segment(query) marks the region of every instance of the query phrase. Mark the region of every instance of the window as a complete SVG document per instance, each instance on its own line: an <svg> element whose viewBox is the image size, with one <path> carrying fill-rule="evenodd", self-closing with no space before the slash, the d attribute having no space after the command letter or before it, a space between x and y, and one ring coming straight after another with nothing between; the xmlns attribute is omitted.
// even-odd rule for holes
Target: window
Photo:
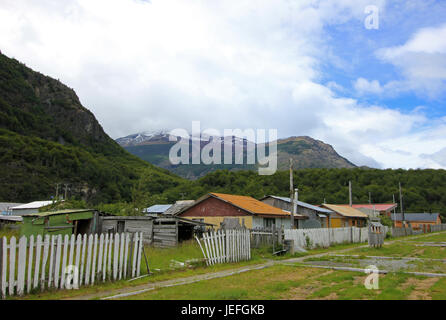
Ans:
<svg viewBox="0 0 446 320"><path fill-rule="evenodd" d="M273 224L275 223L275 219L273 218L264 218L263 221L264 227L267 228L272 228Z"/></svg>
<svg viewBox="0 0 446 320"><path fill-rule="evenodd" d="M117 222L117 232L119 233L123 233L125 228L125 221L121 220Z"/></svg>

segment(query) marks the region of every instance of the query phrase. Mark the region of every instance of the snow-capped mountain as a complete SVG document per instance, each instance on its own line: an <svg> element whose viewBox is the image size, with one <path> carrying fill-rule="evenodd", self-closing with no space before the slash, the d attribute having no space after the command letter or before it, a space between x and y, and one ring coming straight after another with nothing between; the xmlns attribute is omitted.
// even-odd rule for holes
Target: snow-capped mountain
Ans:
<svg viewBox="0 0 446 320"><path fill-rule="evenodd" d="M185 178L194 179L201 177L208 173L218 169L239 170L251 170L256 168L256 165L221 164L217 165L189 165L185 164L179 165L172 165L169 160L169 154L171 147L177 143L176 141L169 141L169 131L164 130L155 132L146 132L131 135L115 140L131 153L151 163L171 171ZM289 159L293 158L295 168L350 168L356 166L341 156L329 145L309 137L292 137L284 139L277 140L278 160L278 170L287 170L289 165ZM210 143L222 144L221 149L222 153L228 145L234 156L237 150L243 150L244 155L247 155L249 142L247 139L234 136L222 137L212 139L204 134L189 137L189 144L193 150L202 149ZM260 147L264 148L263 144L256 144L252 141L252 146L256 149Z"/></svg>
<svg viewBox="0 0 446 320"><path fill-rule="evenodd" d="M152 142L162 140L169 141L169 131L165 130L161 130L159 131L149 131L128 135L128 136L116 139L117 143L124 147L133 146L143 145L148 142Z"/></svg>
<svg viewBox="0 0 446 320"><path fill-rule="evenodd" d="M160 130L158 131L148 131L132 134L121 138L115 139L117 143L124 147L137 146L146 145L148 144L171 143L169 139L171 130ZM215 137L213 141L215 142L220 141L220 143L225 144L229 143L233 145L242 145L246 146L248 140L238 137L234 136L230 137ZM196 135L189 134L190 141L199 141L202 143L207 143L212 140L212 137L204 133Z"/></svg>

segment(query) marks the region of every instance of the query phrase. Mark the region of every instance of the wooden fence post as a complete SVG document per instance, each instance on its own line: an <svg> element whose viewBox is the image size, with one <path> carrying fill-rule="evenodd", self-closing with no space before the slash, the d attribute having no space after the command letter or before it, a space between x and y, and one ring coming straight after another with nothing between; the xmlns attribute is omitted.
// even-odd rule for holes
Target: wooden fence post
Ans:
<svg viewBox="0 0 446 320"><path fill-rule="evenodd" d="M87 239L87 256L85 272L85 279L84 281L85 285L89 285L90 283L91 262L92 256L93 236L92 234L91 234L90 234Z"/></svg>
<svg viewBox="0 0 446 320"><path fill-rule="evenodd" d="M8 238L4 237L0 239L1 241L0 245L1 247L0 251L1 253L0 257L1 263L0 276L1 294L3 299L7 298L6 297L7 279L7 239Z"/></svg>
<svg viewBox="0 0 446 320"><path fill-rule="evenodd" d="M140 232L139 239L139 248L138 253L137 270L137 276L140 276L140 270L142 254L143 246L143 232ZM178 235L177 233L177 237L178 239ZM178 221L177 222L178 224Z"/></svg>
<svg viewBox="0 0 446 320"><path fill-rule="evenodd" d="M107 269L108 253L109 239L109 235L108 232L105 236L104 243L104 255L102 263L103 278L102 281L105 282L107 278Z"/></svg>
<svg viewBox="0 0 446 320"><path fill-rule="evenodd" d="M31 235L29 241L29 248L28 261L27 280L27 293L30 293L32 285L32 269L33 259L34 241L34 237L35 236Z"/></svg>
<svg viewBox="0 0 446 320"><path fill-rule="evenodd" d="M10 249L9 272L9 276L8 287L9 295L13 295L14 294L15 280L15 267L16 247L16 239L14 236L10 238Z"/></svg>
<svg viewBox="0 0 446 320"><path fill-rule="evenodd" d="M93 251L92 264L91 279L91 283L93 286L95 281L96 275L96 267L97 259L98 241L98 233L94 234L93 245Z"/></svg>
<svg viewBox="0 0 446 320"><path fill-rule="evenodd" d="M66 271L67 265L69 241L69 236L66 234L64 237L63 245L62 262L61 268L60 287L61 289L65 288L66 275Z"/></svg>
<svg viewBox="0 0 446 320"><path fill-rule="evenodd" d="M24 291L25 282L26 260L27 242L27 238L24 236L22 236L19 241L18 263L17 284L17 293L19 296L23 295Z"/></svg>
<svg viewBox="0 0 446 320"><path fill-rule="evenodd" d="M131 277L134 278L136 274L136 267L138 251L138 233L135 233L133 247L133 261L132 266Z"/></svg>
<svg viewBox="0 0 446 320"><path fill-rule="evenodd" d="M123 272L124 256L125 238L125 234L123 233L121 233L120 238L120 245L119 262L119 280L123 279L122 278Z"/></svg>
<svg viewBox="0 0 446 320"><path fill-rule="evenodd" d="M62 240L62 236L59 234L57 237L57 244L55 257L54 276L54 285L56 289L59 288L59 273L60 269L61 253Z"/></svg>
<svg viewBox="0 0 446 320"><path fill-rule="evenodd" d="M102 264L104 252L103 250L104 248L104 238L105 238L104 234L101 234L99 238L99 245L98 262L97 273L98 279L98 283L101 279L102 271Z"/></svg>

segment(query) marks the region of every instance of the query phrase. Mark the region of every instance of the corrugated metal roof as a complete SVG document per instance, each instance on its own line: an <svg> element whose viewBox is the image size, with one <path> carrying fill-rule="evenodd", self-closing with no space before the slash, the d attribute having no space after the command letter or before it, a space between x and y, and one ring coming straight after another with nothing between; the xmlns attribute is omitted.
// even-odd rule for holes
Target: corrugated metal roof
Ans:
<svg viewBox="0 0 446 320"><path fill-rule="evenodd" d="M233 195L217 193L209 193L213 196L228 202L236 206L254 214L275 215L290 215L290 213L278 208L269 205L265 203L248 196Z"/></svg>
<svg viewBox="0 0 446 320"><path fill-rule="evenodd" d="M196 202L193 200L178 200L180 201L176 201L174 205L172 205L169 209L164 212L164 215L175 215L187 208L193 205Z"/></svg>
<svg viewBox="0 0 446 320"><path fill-rule="evenodd" d="M96 211L92 209L64 209L66 210L62 210L47 212L41 212L24 215L23 217L42 217L54 215L65 214L69 214L78 213Z"/></svg>
<svg viewBox="0 0 446 320"><path fill-rule="evenodd" d="M397 204L395 203L391 203L393 204L353 204L352 207L356 209L364 208L379 211L388 211L392 210L397 207ZM350 206L346 204L342 206Z"/></svg>
<svg viewBox="0 0 446 320"><path fill-rule="evenodd" d="M435 222L437 221L439 214L440 213L406 213L404 214L406 222L407 221L418 221ZM395 214L391 214L391 219L394 221L401 221L402 219L402 215L401 213L397 213Z"/></svg>
<svg viewBox="0 0 446 320"><path fill-rule="evenodd" d="M35 201L33 202L16 206L11 208L12 210L29 209L37 209L46 206L50 205L54 202L52 201Z"/></svg>
<svg viewBox="0 0 446 320"><path fill-rule="evenodd" d="M338 205L328 204L323 204L323 206L343 216L348 217L368 218L367 214L364 213L356 209L349 206Z"/></svg>
<svg viewBox="0 0 446 320"><path fill-rule="evenodd" d="M8 221L21 222L23 221L23 217L21 216L4 215L0 215L0 220Z"/></svg>
<svg viewBox="0 0 446 320"><path fill-rule="evenodd" d="M171 204L163 204L159 205L159 204L157 205L153 205L146 209L146 212L149 213L163 213L167 210L173 205Z"/></svg>
<svg viewBox="0 0 446 320"><path fill-rule="evenodd" d="M301 201L297 201L298 206L304 207L312 210L317 211L321 213L326 213L328 214L333 213L332 211L327 209L323 208L313 205ZM291 203L291 201L289 197L283 197L271 195L268 196L270 197L281 200L286 202Z"/></svg>
<svg viewBox="0 0 446 320"><path fill-rule="evenodd" d="M12 203L4 202L0 202L0 212L5 212L9 210L7 209L9 209L16 206L22 205L24 203Z"/></svg>

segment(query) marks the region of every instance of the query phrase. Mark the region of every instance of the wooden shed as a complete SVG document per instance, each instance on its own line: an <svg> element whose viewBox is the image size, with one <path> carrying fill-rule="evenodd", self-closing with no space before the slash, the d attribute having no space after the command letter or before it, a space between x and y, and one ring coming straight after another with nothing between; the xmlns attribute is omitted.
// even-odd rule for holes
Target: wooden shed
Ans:
<svg viewBox="0 0 446 320"><path fill-rule="evenodd" d="M29 236L32 235L43 235L48 234L52 235L57 234L67 235L76 234L86 234L97 233L99 229L99 212L92 209L72 209L70 210L62 210L50 212L44 212L34 213L22 216L23 218L23 224L21 227L21 235Z"/></svg>
<svg viewBox="0 0 446 320"><path fill-rule="evenodd" d="M147 244L151 244L153 239L153 223L154 217L146 216L109 216L105 217L101 217L101 233L120 233L127 232L131 233L138 232L143 232L144 242Z"/></svg>
<svg viewBox="0 0 446 320"><path fill-rule="evenodd" d="M178 245L179 242L186 240L193 239L194 232L201 230L206 227L216 227L212 224L207 223L200 221L196 221L174 216L172 217L161 217L154 220L153 233L153 245L156 247L172 247Z"/></svg>
<svg viewBox="0 0 446 320"><path fill-rule="evenodd" d="M101 217L101 233L143 232L144 243L158 247L172 247L177 246L179 242L193 238L194 231L196 231L196 227L213 226L199 221L193 221L177 217L163 217L141 216L111 216L107 217Z"/></svg>

